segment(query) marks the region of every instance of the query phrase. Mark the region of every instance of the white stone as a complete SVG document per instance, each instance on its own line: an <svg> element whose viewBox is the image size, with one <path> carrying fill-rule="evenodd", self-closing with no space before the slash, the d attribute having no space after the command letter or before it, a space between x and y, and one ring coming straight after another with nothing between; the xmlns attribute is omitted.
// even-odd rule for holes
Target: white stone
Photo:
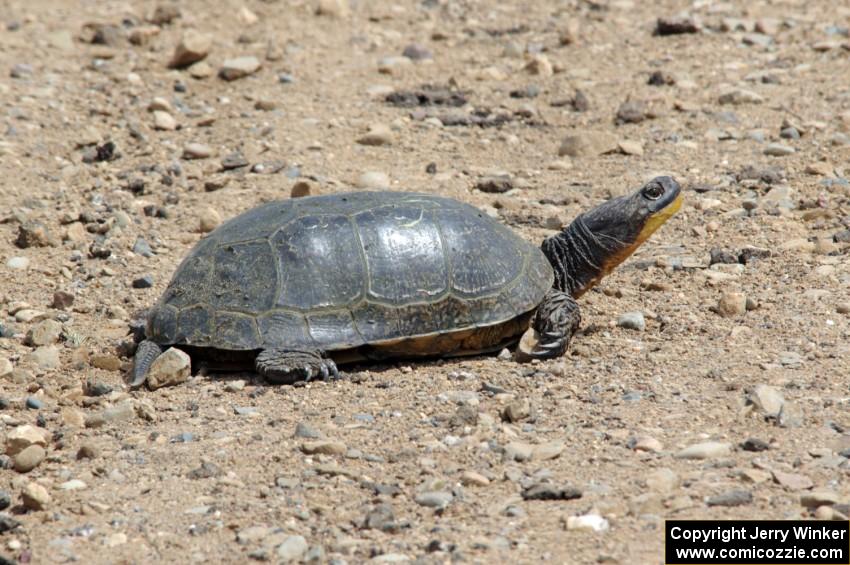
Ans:
<svg viewBox="0 0 850 565"><path fill-rule="evenodd" d="M6 266L11 269L18 270L23 270L28 268L30 264L30 260L26 257L20 256L10 258L6 263Z"/></svg>
<svg viewBox="0 0 850 565"><path fill-rule="evenodd" d="M681 459L694 459L698 460L714 458L731 455L731 445L728 443L710 441L689 446L676 453L675 457Z"/></svg>
<svg viewBox="0 0 850 565"><path fill-rule="evenodd" d="M366 189L379 190L384 190L390 188L390 181L389 176L385 173L377 171L364 172L358 179L357 184L358 187Z"/></svg>
<svg viewBox="0 0 850 565"><path fill-rule="evenodd" d="M147 376L147 384L150 389L157 389L166 386L173 386L185 382L189 378L191 371L191 360L188 354L176 348L172 347L167 350L152 363Z"/></svg>

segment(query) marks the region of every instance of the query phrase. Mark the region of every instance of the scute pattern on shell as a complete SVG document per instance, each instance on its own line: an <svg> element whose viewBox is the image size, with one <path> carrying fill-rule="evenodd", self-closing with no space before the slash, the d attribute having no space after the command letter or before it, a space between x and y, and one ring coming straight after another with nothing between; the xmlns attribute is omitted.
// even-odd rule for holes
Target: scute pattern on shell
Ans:
<svg viewBox="0 0 850 565"><path fill-rule="evenodd" d="M419 193L361 192L273 202L246 212L227 222L198 244L180 265L168 287L148 318L147 337L161 344L181 344L232 350L250 350L268 348L312 348L338 350L406 338L454 333L505 322L535 308L553 283L552 268L541 251L474 207L449 199Z"/></svg>

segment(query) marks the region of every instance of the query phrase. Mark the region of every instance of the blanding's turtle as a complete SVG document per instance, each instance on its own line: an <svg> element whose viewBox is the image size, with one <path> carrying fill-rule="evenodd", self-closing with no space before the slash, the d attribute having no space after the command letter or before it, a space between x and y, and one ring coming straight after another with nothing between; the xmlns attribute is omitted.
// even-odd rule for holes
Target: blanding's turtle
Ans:
<svg viewBox="0 0 850 565"><path fill-rule="evenodd" d="M382 192L345 193L274 202L249 210L220 226L194 248L178 268L162 297L148 315L144 339L137 348L132 378L134 386L141 384L163 347L176 346L195 356L240 356L253 358L255 370L273 383L339 376L334 361L476 354L493 351L515 342L530 326L537 338L529 356L542 359L563 355L581 319L577 299L626 258L681 207L680 185L670 177L657 177L634 193L610 200L576 218L567 228L535 247L475 207L451 199L420 193Z"/></svg>

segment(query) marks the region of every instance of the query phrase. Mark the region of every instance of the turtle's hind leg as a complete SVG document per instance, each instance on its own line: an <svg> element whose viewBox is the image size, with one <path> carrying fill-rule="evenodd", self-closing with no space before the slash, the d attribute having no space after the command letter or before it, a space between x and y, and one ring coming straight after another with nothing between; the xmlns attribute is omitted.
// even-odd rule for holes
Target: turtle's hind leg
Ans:
<svg viewBox="0 0 850 565"><path fill-rule="evenodd" d="M573 336L580 324L581 318L579 306L569 293L552 289L547 294L539 306L532 321L532 326L539 336L539 341L534 349L530 354L531 358L544 359L559 357L565 353Z"/></svg>
<svg viewBox="0 0 850 565"><path fill-rule="evenodd" d="M310 381L320 376L324 381L335 380L339 378L339 372L334 362L320 351L312 350L267 349L260 352L255 361L255 370L270 382L276 384L291 384L298 381Z"/></svg>
<svg viewBox="0 0 850 565"><path fill-rule="evenodd" d="M145 339L138 344L134 359L134 365L131 374L132 378L129 384L132 389L140 386L144 383L150 368L153 363L162 353L162 349L159 345L152 341Z"/></svg>

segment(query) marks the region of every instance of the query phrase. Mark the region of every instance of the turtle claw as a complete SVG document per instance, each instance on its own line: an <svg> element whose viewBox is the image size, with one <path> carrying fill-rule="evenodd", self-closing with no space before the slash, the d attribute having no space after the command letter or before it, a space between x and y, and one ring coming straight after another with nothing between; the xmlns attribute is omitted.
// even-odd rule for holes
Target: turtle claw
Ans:
<svg viewBox="0 0 850 565"><path fill-rule="evenodd" d="M309 350L272 350L263 350L256 358L255 367L258 372L271 382L277 384L289 384L300 381L309 382L320 377L325 382L338 379L340 374L333 361L325 356L322 352Z"/></svg>
<svg viewBox="0 0 850 565"><path fill-rule="evenodd" d="M530 356L533 358L542 360L561 356L566 350L568 342L562 335L551 341L541 341L534 350L531 351Z"/></svg>
<svg viewBox="0 0 850 565"><path fill-rule="evenodd" d="M580 314L578 306L575 301L569 294L552 289L547 295L539 306L532 324L533 329L537 332L538 340L527 354L532 359L542 360L555 358L561 356L566 352L572 337L580 324Z"/></svg>
<svg viewBox="0 0 850 565"><path fill-rule="evenodd" d="M339 372L333 360L327 358L323 358L322 363L318 365L310 371L305 379L306 382L313 380L317 377L321 377L322 382L330 382L338 380L340 377Z"/></svg>

